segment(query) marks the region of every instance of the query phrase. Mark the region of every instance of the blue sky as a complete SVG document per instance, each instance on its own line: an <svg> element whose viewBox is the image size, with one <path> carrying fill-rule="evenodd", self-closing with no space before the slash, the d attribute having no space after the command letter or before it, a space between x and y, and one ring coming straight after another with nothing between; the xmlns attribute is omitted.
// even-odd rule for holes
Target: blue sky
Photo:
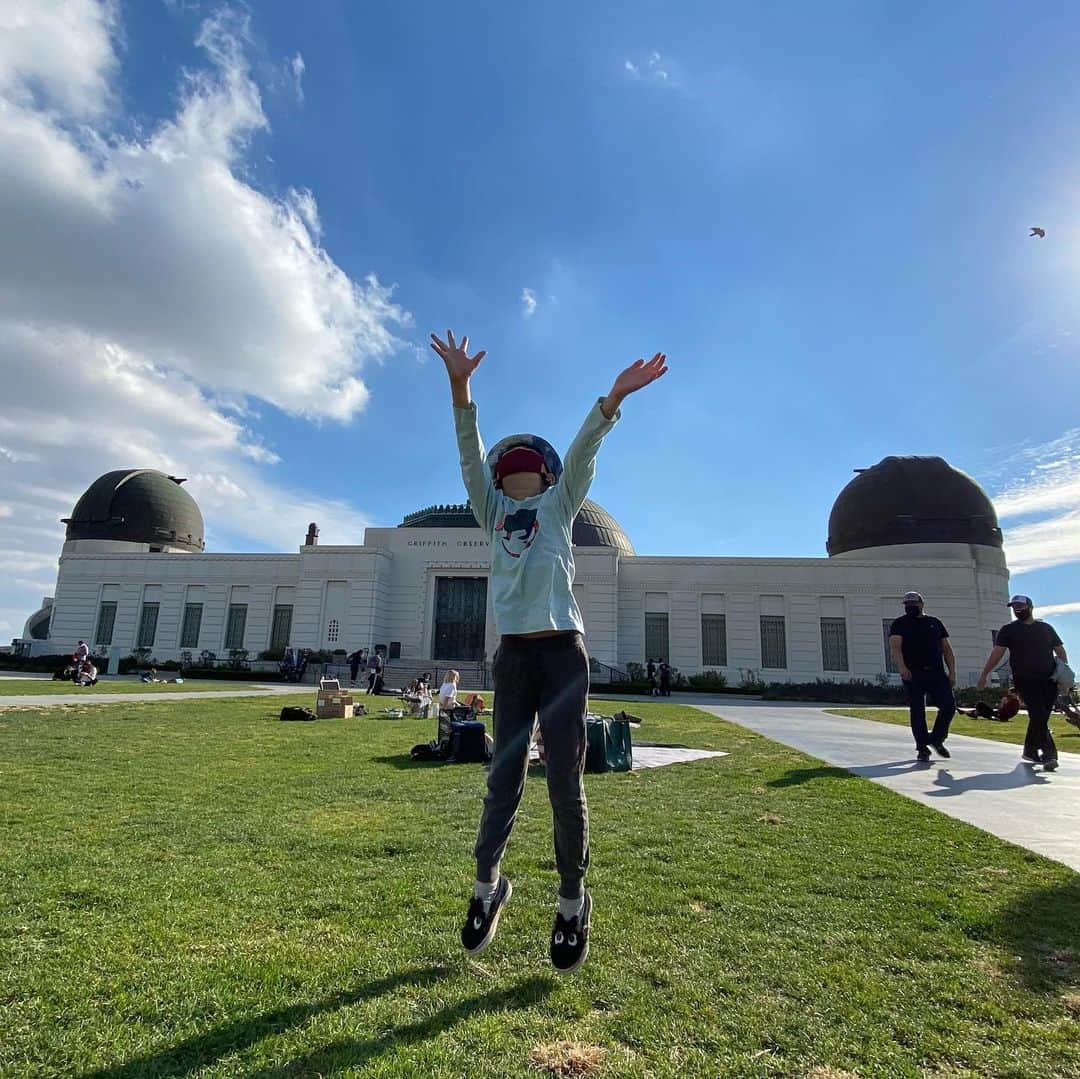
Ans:
<svg viewBox="0 0 1080 1079"><path fill-rule="evenodd" d="M311 227L305 274L327 263L361 286L369 274L394 294L368 298L330 349L325 386L298 335L260 367L225 350L260 323L260 308L191 300L190 320L207 325L205 341L189 342L185 325L146 327L122 309L101 326L53 295L49 319L145 361L236 436L182 432L158 447L147 422L146 455L190 474L217 549L281 549L283 535L254 518L299 522L309 507L333 541L359 541L362 523L394 524L414 508L462 498L442 365L426 349L427 332L452 326L489 351L473 385L488 443L513 430L533 430L564 447L590 404L627 362L661 349L670 355L669 376L626 403L623 422L603 449L593 496L619 519L641 554L822 555L831 503L853 472L891 453L941 454L1000 497L1017 588L1044 604L1075 606L1052 620L1080 643L1080 316L1080 73L1074 60L1080 12L1063 4L743 5L629 3L580 5L261 3L248 9L175 2L120 5L106 22L98 60L107 92L65 73L15 66L25 108L47 108L40 93L101 95L89 122L134 158L167 126L235 125L206 155L233 178L219 217L202 218L214 194L190 199L190 228L213 234L237 226L247 191ZM166 172L144 171L137 184L170 200L135 246L170 243L189 188ZM92 467L135 464L136 438L110 445ZM319 404L347 392L348 368L368 391L363 408ZM251 514L229 512L228 483L261 492ZM49 575L45 561L7 602L16 610ZM67 454L71 489L89 484ZM274 514L274 491L288 492L289 513ZM306 379L293 397L287 368ZM191 252L168 261L181 274ZM186 289L173 281L158 303Z"/></svg>

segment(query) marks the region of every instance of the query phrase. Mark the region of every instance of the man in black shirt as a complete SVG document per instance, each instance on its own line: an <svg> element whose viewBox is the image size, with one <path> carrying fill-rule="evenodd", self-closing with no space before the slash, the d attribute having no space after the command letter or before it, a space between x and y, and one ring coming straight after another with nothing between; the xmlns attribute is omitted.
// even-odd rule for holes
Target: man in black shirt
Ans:
<svg viewBox="0 0 1080 1079"><path fill-rule="evenodd" d="M931 745L942 758L952 756L944 744L955 712L953 689L955 682L955 656L948 640L948 631L938 619L924 615L924 599L918 592L907 592L903 598L905 614L894 620L890 628L889 642L893 661L901 676L909 700L910 722L919 761L929 761ZM932 731L928 732L926 722L926 701L928 697L938 710Z"/></svg>
<svg viewBox="0 0 1080 1079"><path fill-rule="evenodd" d="M1049 624L1034 619L1032 598L1022 595L1014 595L1009 602L1015 620L1001 628L978 681L978 688L984 688L990 672L996 668L1008 650L1013 681L1028 710L1029 720L1022 756L1025 761L1043 764L1045 770L1052 771L1058 767L1057 749L1049 729L1049 719L1059 690L1054 678L1055 656L1067 663L1066 651L1059 636Z"/></svg>

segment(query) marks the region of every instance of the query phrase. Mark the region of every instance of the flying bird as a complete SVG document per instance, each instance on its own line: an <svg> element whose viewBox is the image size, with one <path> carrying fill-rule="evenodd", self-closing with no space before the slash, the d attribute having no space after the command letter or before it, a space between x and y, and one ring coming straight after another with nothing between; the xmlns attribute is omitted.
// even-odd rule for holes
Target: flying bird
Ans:
<svg viewBox="0 0 1080 1079"><path fill-rule="evenodd" d="M1044 238L1046 233L1044 229L1040 227L1032 227L1029 238L1034 237Z"/></svg>

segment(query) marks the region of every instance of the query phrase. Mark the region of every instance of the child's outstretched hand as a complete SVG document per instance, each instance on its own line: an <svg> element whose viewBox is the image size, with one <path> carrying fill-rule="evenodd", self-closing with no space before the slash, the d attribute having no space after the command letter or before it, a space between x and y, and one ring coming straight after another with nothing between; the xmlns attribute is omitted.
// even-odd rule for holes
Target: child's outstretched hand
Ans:
<svg viewBox="0 0 1080 1079"><path fill-rule="evenodd" d="M613 395L624 397L644 387L662 376L668 369L666 365L666 354L656 353L650 361L639 359L619 374L613 386Z"/></svg>
<svg viewBox="0 0 1080 1079"><path fill-rule="evenodd" d="M666 355L662 353L657 353L648 361L638 359L618 375L610 393L602 404L602 410L609 419L615 414L625 397L655 381L667 372Z"/></svg>
<svg viewBox="0 0 1080 1079"><path fill-rule="evenodd" d="M432 332L431 336L432 340L431 348L438 354L445 364L451 382L467 382L487 352L482 350L472 357L467 356L469 340L467 335L463 337L460 345L456 344L452 331L448 329L446 344Z"/></svg>

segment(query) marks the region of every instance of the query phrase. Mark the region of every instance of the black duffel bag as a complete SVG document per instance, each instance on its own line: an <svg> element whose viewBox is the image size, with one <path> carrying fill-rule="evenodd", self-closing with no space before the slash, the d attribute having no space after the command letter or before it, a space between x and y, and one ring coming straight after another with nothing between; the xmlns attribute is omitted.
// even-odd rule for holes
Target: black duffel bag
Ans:
<svg viewBox="0 0 1080 1079"><path fill-rule="evenodd" d="M309 709L295 706L286 706L281 709L279 720L286 721L313 721L317 719L316 714Z"/></svg>

